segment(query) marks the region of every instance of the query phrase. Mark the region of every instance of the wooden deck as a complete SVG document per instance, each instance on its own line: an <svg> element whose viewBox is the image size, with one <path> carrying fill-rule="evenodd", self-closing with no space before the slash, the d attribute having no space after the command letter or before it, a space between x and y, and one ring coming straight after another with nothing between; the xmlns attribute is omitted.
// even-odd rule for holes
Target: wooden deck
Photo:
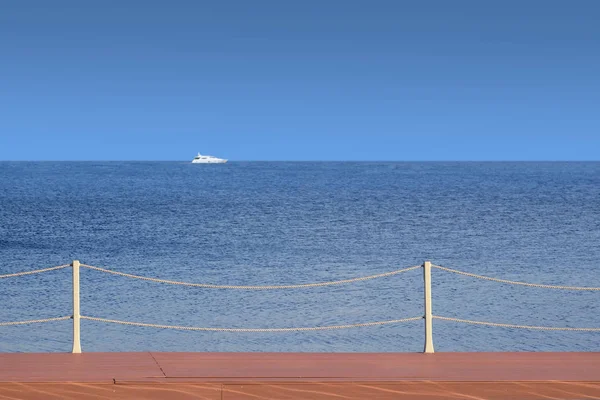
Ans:
<svg viewBox="0 0 600 400"><path fill-rule="evenodd" d="M600 398L600 353L438 353L434 354L390 353L172 353L146 352L142 353L26 354L0 354L0 399L212 399L392 399L407 398L432 399L464 398L479 399L581 399Z"/></svg>

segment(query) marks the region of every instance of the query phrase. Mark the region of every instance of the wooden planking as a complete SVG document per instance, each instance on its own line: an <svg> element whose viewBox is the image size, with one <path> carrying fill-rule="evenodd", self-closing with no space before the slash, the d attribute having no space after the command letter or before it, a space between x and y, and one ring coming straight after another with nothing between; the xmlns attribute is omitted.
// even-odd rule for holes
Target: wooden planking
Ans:
<svg viewBox="0 0 600 400"><path fill-rule="evenodd" d="M279 381L370 381L424 380L443 381L600 381L600 353L437 353L433 354L411 353L158 353L13 354L0 354L0 382L68 382L110 382L114 379L121 381L154 381L171 380L196 382Z"/></svg>
<svg viewBox="0 0 600 400"><path fill-rule="evenodd" d="M422 400L469 399L503 400L510 399L543 399L580 400L584 398L596 399L600 397L600 383L550 382L531 382L527 383L501 382L405 382L388 383L359 382L346 384L334 383L250 385L223 385L223 400L240 400L275 399L298 400L302 399L321 400L353 400L374 399L381 400L418 399Z"/></svg>
<svg viewBox="0 0 600 400"><path fill-rule="evenodd" d="M350 400L375 399L381 400L404 399L438 400L447 399L486 399L490 400L519 399L556 399L567 400L600 398L600 383L570 382L445 382L406 382L387 383L369 382L339 383L310 383L244 384L197 384L185 383L181 384L131 383L126 384L70 383L0 383L0 399L44 400L48 399L81 400L119 400L132 399L209 400L308 399L319 400L346 399Z"/></svg>
<svg viewBox="0 0 600 400"><path fill-rule="evenodd" d="M437 353L433 354L379 353L109 353L51 354L0 354L0 400L13 399L35 400L40 399L158 399L167 398L176 400L199 399L213 400L276 399L401 399L419 398L425 400L478 398L483 399L567 399L600 398L600 353Z"/></svg>
<svg viewBox="0 0 600 400"><path fill-rule="evenodd" d="M141 377L165 377L150 353L84 353L80 354L60 353L0 353L0 382L112 382L114 378L135 380Z"/></svg>
<svg viewBox="0 0 600 400"><path fill-rule="evenodd" d="M161 400L165 399L174 400L222 400L222 389L220 384L194 384L176 385L154 384L129 384L125 385L101 383L0 383L0 400L10 399L15 400L46 400L50 399L71 400L123 400L128 399Z"/></svg>
<svg viewBox="0 0 600 400"><path fill-rule="evenodd" d="M375 398L379 399L418 398L422 399L471 398L500 399L511 398L542 399L567 399L600 398L600 353L322 353L157 353L0 354L0 399L23 399L27 400L52 398L69 399L220 399L231 400L254 399L354 399Z"/></svg>
<svg viewBox="0 0 600 400"><path fill-rule="evenodd" d="M437 353L433 354L411 353L152 353L169 379L210 381L263 380L279 380L300 379L304 381L321 381L338 380L342 381L361 380L391 381L402 380L471 381L525 381L548 380L579 381L600 381L600 353Z"/></svg>

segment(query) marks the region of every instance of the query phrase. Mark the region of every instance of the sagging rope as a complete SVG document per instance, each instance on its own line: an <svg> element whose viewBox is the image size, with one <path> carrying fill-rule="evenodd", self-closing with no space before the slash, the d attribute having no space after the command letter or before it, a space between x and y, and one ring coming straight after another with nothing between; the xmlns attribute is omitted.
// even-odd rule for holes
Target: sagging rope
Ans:
<svg viewBox="0 0 600 400"><path fill-rule="evenodd" d="M419 265L380 274L342 280L323 282L302 284L282 285L224 285L201 283L192 283L140 276L106 269L94 266L83 264L79 266L86 268L110 274L136 279L167 284L217 289L261 290L286 289L321 287L327 286L344 284L369 280L379 278L391 276L416 269L422 267Z"/></svg>
<svg viewBox="0 0 600 400"><path fill-rule="evenodd" d="M26 324L43 323L49 322L60 321L69 319L73 318L70 316L66 316L62 317L51 318L32 320L18 321L4 322L0 322L0 326L5 326L22 325Z"/></svg>
<svg viewBox="0 0 600 400"><path fill-rule="evenodd" d="M0 275L0 279L5 278L16 277L35 274L43 273L61 269L72 266L70 265L72 264L64 264L66 265L61 265L53 267L35 270L29 271L25 271L21 272L2 275Z"/></svg>
<svg viewBox="0 0 600 400"><path fill-rule="evenodd" d="M520 285L524 286L541 288L554 289L570 290L587 291L600 291L600 287L587 287L569 286L555 285L539 284L523 282L509 280L490 277L461 271L444 267L437 265L432 265L432 267L449 272L470 277L485 280L515 285Z"/></svg>
<svg viewBox="0 0 600 400"><path fill-rule="evenodd" d="M432 318L447 321L463 323L470 324L491 326L496 327L512 328L521 329L539 330L560 331L579 331L596 332L600 331L600 328L589 328L567 327L552 327L540 326L520 325L500 323L489 322L469 320L449 317L437 316L433 315Z"/></svg>
<svg viewBox="0 0 600 400"><path fill-rule="evenodd" d="M420 320L424 318L422 316L393 320L341 325L306 327L278 328L229 328L207 327L194 327L171 325L152 324L146 323L125 321L85 316L81 315L81 319L91 320L92 321L117 324L135 326L168 329L196 331L236 332L292 332L315 331L342 329L383 325Z"/></svg>

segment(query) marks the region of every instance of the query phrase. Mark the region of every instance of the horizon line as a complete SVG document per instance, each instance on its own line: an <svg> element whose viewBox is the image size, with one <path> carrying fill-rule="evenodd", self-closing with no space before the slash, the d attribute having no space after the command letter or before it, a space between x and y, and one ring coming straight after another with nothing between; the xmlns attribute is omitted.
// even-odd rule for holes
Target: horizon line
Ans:
<svg viewBox="0 0 600 400"><path fill-rule="evenodd" d="M289 160L233 160L229 159L226 163L249 162L296 162L300 163L317 162L323 163L328 162L334 163L339 162L374 163L390 163L413 162L507 162L589 162L600 162L600 159L596 160L581 160L563 159L553 160L549 159L531 160L523 160L519 159L513 160L505 160L501 159L493 160L423 160L354 160ZM121 159L109 160L103 159L81 160L35 160L23 159L21 160L0 160L0 162L183 162L192 164L192 162L187 160L165 160Z"/></svg>

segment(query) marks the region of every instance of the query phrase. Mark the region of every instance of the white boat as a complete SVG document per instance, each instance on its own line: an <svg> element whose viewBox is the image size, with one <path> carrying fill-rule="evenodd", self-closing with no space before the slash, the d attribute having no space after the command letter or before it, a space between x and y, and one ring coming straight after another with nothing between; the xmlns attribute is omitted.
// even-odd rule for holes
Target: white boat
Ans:
<svg viewBox="0 0 600 400"><path fill-rule="evenodd" d="M199 152L198 154L192 161L192 163L226 163L228 159L222 159L218 158L208 155L201 155Z"/></svg>

